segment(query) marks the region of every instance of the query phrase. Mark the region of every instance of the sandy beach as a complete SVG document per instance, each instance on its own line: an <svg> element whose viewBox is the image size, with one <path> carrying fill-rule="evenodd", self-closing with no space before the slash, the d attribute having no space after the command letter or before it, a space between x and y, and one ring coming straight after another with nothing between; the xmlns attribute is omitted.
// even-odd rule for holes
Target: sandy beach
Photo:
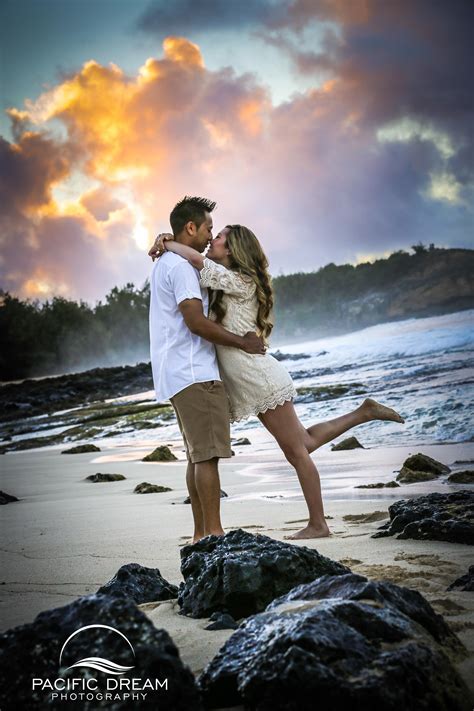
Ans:
<svg viewBox="0 0 474 711"><path fill-rule="evenodd" d="M110 579L121 565L132 562L160 569L162 575L175 585L182 581L179 550L192 536L191 509L182 503L186 496L184 453L180 441L168 442L180 461L165 463L145 463L139 460L150 451L149 444L111 446L103 439L98 453L63 456L61 447L10 453L2 457L2 490L21 499L2 508L2 547L1 630L32 621L40 611L64 605L96 589ZM313 455L321 477L325 509L332 535L325 539L290 542L308 546L370 578L387 580L420 591L447 621L469 650L471 655L457 667L474 693L474 600L471 592L445 591L448 585L466 572L473 559L470 546L436 541L398 540L394 537L373 539L369 536L388 518L388 505L397 500L434 491L446 491L464 488L438 480L391 489L356 489L355 485L393 480L407 455L420 451L451 466L456 461L474 459L474 443L389 447L333 452L327 445ZM224 530L240 528L281 540L292 531L300 530L306 520L306 506L295 475L262 429L246 432L253 445L235 447L236 457L220 461L221 486L229 496L220 500ZM231 634L232 630L205 631L206 619L192 619L179 615L176 600L141 605L155 625L167 629L180 651L182 659L197 676ZM157 494L139 495L133 493L136 484L145 481L170 487L172 491ZM122 473L126 480L94 484L83 479L96 472Z"/></svg>

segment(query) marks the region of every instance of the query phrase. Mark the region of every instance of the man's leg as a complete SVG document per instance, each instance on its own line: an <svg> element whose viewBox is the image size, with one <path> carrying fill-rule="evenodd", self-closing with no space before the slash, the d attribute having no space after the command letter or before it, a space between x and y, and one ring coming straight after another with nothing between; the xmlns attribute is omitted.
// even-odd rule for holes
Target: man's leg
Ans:
<svg viewBox="0 0 474 711"><path fill-rule="evenodd" d="M186 476L186 481L191 503L192 512L193 514L194 526L193 543L194 543L204 536L204 521L203 512L195 480L195 467L196 465L188 461Z"/></svg>
<svg viewBox="0 0 474 711"><path fill-rule="evenodd" d="M202 510L203 520L203 535L206 536L211 534L224 536L225 532L222 527L220 516L220 482L218 468L218 458L216 457L208 461L198 462L194 465L195 469L194 481Z"/></svg>

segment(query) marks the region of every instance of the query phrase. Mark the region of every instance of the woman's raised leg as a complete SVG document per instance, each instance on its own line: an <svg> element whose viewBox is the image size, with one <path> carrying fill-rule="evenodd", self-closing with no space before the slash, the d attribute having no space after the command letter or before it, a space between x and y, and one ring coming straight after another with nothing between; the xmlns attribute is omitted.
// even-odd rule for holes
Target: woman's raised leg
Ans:
<svg viewBox="0 0 474 711"><path fill-rule="evenodd" d="M381 404L370 398L366 398L362 404L354 410L346 414L327 421L320 422L305 429L301 422L301 427L304 431L303 435L306 447L308 452L312 452L324 444L331 441L355 426L367 422L375 420L388 420L403 423L404 419L394 410Z"/></svg>
<svg viewBox="0 0 474 711"><path fill-rule="evenodd" d="M315 465L308 452L301 426L291 401L288 401L274 409L259 414L259 418L266 428L275 438L289 463L295 468L309 510L309 521L305 528L292 535L284 536L289 539L312 538L326 537L331 534L325 520L319 474Z"/></svg>

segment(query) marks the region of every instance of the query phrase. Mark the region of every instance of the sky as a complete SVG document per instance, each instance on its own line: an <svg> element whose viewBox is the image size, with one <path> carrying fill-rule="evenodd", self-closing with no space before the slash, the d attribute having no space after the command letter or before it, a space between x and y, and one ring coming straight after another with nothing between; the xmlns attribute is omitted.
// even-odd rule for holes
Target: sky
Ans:
<svg viewBox="0 0 474 711"><path fill-rule="evenodd" d="M268 256L272 275L314 271L325 265L371 261L421 242L442 247L471 247L474 230L474 82L472 42L474 3L469 0L156 0L2 0L0 15L0 288L22 298L46 300L56 295L96 303L114 286L143 285L152 267L146 252L156 234L169 230L169 212L184 195L204 196L218 202L213 215L215 234L228 223L242 223L254 230Z"/></svg>

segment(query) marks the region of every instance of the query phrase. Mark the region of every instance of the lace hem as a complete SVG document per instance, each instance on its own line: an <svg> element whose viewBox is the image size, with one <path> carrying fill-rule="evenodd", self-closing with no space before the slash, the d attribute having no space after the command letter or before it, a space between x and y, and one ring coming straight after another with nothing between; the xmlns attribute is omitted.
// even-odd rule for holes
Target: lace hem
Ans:
<svg viewBox="0 0 474 711"><path fill-rule="evenodd" d="M269 409L274 410L278 406L284 404L284 402L291 400L297 395L297 391L292 384L277 393L273 394L272 399L267 399L257 404L254 404L247 409L240 408L240 409L233 412L231 408L231 415L230 420L232 423L242 421L252 415L256 416L261 413L265 413Z"/></svg>

